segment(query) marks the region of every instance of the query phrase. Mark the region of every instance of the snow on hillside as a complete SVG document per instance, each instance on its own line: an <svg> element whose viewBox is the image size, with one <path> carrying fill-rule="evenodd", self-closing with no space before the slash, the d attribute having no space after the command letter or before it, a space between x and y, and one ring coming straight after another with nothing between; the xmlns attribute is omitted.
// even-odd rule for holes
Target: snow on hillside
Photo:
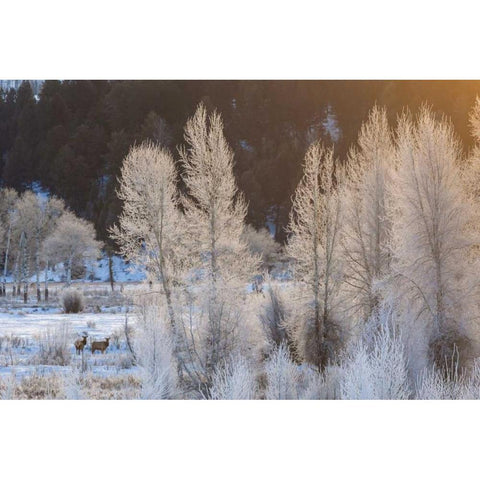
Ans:
<svg viewBox="0 0 480 480"><path fill-rule="evenodd" d="M112 256L112 265L114 280L117 282L142 282L146 277L145 269L140 266L129 264L121 256ZM104 257L100 260L99 260L94 268L94 280L105 281L109 281L109 262L107 257Z"/></svg>
<svg viewBox="0 0 480 480"><path fill-rule="evenodd" d="M0 88L6 91L12 89L17 90L20 86L23 80L0 80ZM29 80L34 94L37 96L40 92L42 85L44 81L42 80Z"/></svg>
<svg viewBox="0 0 480 480"><path fill-rule="evenodd" d="M129 282L143 282L146 278L145 269L139 266L133 265L127 262L121 257L116 255L112 257L112 266L114 281L122 283ZM78 279L72 281L87 281L106 282L110 281L109 272L109 261L107 256L103 256L102 258L96 261L93 265L89 265L84 279ZM52 282L64 282L66 279L66 272L63 264L59 263L53 267L48 269L48 280ZM42 283L45 279L45 271L40 272L40 280ZM36 275L31 275L30 280L32 283L36 281ZM7 277L8 282L14 281L11 277Z"/></svg>
<svg viewBox="0 0 480 480"><path fill-rule="evenodd" d="M334 142L338 142L341 136L341 131L339 127L337 118L334 111L330 105L326 109L326 115L322 125L326 134L330 136L331 140Z"/></svg>

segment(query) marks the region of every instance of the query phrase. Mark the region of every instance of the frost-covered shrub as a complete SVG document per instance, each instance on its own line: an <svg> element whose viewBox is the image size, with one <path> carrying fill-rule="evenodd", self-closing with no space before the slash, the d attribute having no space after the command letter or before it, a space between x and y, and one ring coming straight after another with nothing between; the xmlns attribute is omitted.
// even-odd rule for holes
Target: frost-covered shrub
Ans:
<svg viewBox="0 0 480 480"><path fill-rule="evenodd" d="M124 369L128 369L132 367L134 365L134 361L132 356L129 352L124 354L119 354L115 356L116 358L115 364L116 368L120 370Z"/></svg>
<svg viewBox="0 0 480 480"><path fill-rule="evenodd" d="M36 373L32 375L23 377L17 385L15 389L14 398L17 399L54 399L58 398L62 390L61 379L56 375L41 375Z"/></svg>
<svg viewBox="0 0 480 480"><path fill-rule="evenodd" d="M137 320L137 326L134 347L136 358L139 365L142 385L140 397L144 399L165 399L174 398L177 393L177 375L173 353L173 340L171 334L166 324L166 314L163 308L153 304L144 306Z"/></svg>
<svg viewBox="0 0 480 480"><path fill-rule="evenodd" d="M113 331L110 336L110 344L118 350L120 350L125 334L123 328L121 328Z"/></svg>
<svg viewBox="0 0 480 480"><path fill-rule="evenodd" d="M72 289L67 289L64 293L62 297L62 302L65 313L69 314L70 313L78 313L84 310L84 300L83 295L80 291Z"/></svg>
<svg viewBox="0 0 480 480"><path fill-rule="evenodd" d="M63 322L53 329L48 329L42 333L39 339L39 349L37 357L37 363L47 365L69 365L71 360L71 333L70 324L67 322Z"/></svg>
<svg viewBox="0 0 480 480"><path fill-rule="evenodd" d="M272 237L267 229L265 228L258 230L247 224L242 234L242 238L248 246L250 252L261 257L261 261L265 266L274 262L280 250L280 246Z"/></svg>
<svg viewBox="0 0 480 480"><path fill-rule="evenodd" d="M216 370L224 366L225 359L238 355L254 356L261 347L257 344L258 338L262 339L257 311L254 316L249 312L244 299L238 295L238 287L227 286L222 282L218 282L214 301L203 284L195 294L188 294L185 298L186 302L185 315L182 323L181 338L181 352L188 369L183 378L189 383L189 387L195 391L201 391L203 397L208 397Z"/></svg>
<svg viewBox="0 0 480 480"><path fill-rule="evenodd" d="M63 374L62 379L62 389L66 400L80 400L86 398L83 390L82 379L82 375L79 370L72 368Z"/></svg>
<svg viewBox="0 0 480 480"><path fill-rule="evenodd" d="M299 376L299 383L297 389L298 393L297 394L299 399L306 400L317 400L330 398L329 395L329 390L326 383L326 378L324 373L320 373L310 366L303 366L300 371Z"/></svg>
<svg viewBox="0 0 480 480"><path fill-rule="evenodd" d="M462 388L459 382L446 379L440 370L434 367L432 367L422 373L417 382L416 391L416 399L425 400L436 400L457 399L462 398Z"/></svg>
<svg viewBox="0 0 480 480"><path fill-rule="evenodd" d="M213 379L213 383L210 392L210 398L216 400L246 400L255 398L257 389L255 373L251 364L242 356L231 357L222 367L216 369Z"/></svg>
<svg viewBox="0 0 480 480"><path fill-rule="evenodd" d="M399 336L395 334L393 330L386 325L382 325L374 336L372 348L370 350L363 339L354 345L342 363L341 394L341 399L408 399L410 395L408 376L403 344Z"/></svg>
<svg viewBox="0 0 480 480"><path fill-rule="evenodd" d="M85 379L85 388L89 399L131 399L138 398L139 393L141 388L139 380L136 376L130 375L129 376L121 375L108 377L98 376L90 376Z"/></svg>
<svg viewBox="0 0 480 480"><path fill-rule="evenodd" d="M476 361L469 372L460 369L458 350L452 356L450 361L446 361L444 365L439 367L435 365L424 370L419 376L416 383L416 399L435 400L475 399L480 399L480 365Z"/></svg>
<svg viewBox="0 0 480 480"><path fill-rule="evenodd" d="M288 350L288 347L284 344L282 344L273 350L265 365L267 384L265 395L266 399L274 400L295 399L299 399L298 390L300 379L300 374L298 366L291 360Z"/></svg>
<svg viewBox="0 0 480 480"><path fill-rule="evenodd" d="M286 323L287 315L286 306L278 288L270 284L267 293L267 301L263 306L262 310L259 315L264 333L268 343L272 346L278 346L288 341L288 335Z"/></svg>
<svg viewBox="0 0 480 480"><path fill-rule="evenodd" d="M0 400L11 400L15 398L16 380L15 372L12 370L11 374L10 374L8 379L4 379L3 381L0 381Z"/></svg>

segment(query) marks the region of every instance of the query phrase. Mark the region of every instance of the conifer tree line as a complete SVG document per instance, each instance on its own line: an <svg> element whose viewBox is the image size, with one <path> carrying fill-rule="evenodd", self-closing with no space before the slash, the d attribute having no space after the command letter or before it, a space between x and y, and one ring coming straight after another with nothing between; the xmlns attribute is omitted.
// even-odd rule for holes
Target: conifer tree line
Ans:
<svg viewBox="0 0 480 480"><path fill-rule="evenodd" d="M234 153L226 139L221 115L200 104L186 123L178 164L167 147L148 141L131 148L120 171L119 194L124 209L110 233L127 259L147 266L150 281L160 289L142 298L137 324L140 331L136 357L143 372L144 398L175 398L198 394L204 398L478 398L480 393L479 356L480 352L478 263L479 259L478 195L480 103L477 99L468 118L475 147L465 152L450 120L424 105L416 114L405 111L390 123L385 107L372 106L345 161L338 158L335 148L313 140L305 155L302 175L293 195L286 248L292 280L285 283L271 281L264 296L248 293L246 286L261 269L261 259L244 238L248 208L234 176Z"/></svg>
<svg viewBox="0 0 480 480"><path fill-rule="evenodd" d="M406 105L415 113L425 101L451 118L463 143L469 147L473 146L468 129L467 114L480 87L476 81L156 81L63 81L47 80L35 94L30 82L23 82L18 89L0 91L0 175L3 185L21 192L37 180L54 195L63 199L72 211L94 224L98 237L112 248L116 248L105 231L117 221L122 205L116 194L117 180L123 160L132 145L148 140L160 143L171 150L175 160L180 159L174 147L183 142L183 128L199 102L203 102L210 113L216 108L222 114L225 136L235 155L234 176L247 201L247 222L258 229L264 227L267 221L275 227L276 241L285 242L293 194L302 174L302 159L313 140L322 140L327 147L334 146L336 155L345 159L361 125L373 104L387 107L387 116L391 123Z"/></svg>

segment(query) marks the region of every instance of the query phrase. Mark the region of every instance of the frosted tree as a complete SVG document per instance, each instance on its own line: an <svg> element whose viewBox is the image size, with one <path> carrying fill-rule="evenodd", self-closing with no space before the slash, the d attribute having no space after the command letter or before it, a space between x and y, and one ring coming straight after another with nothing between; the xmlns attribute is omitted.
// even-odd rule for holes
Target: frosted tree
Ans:
<svg viewBox="0 0 480 480"><path fill-rule="evenodd" d="M37 301L41 301L40 275L42 255L42 246L46 237L53 229L58 219L66 209L63 201L54 197L47 199L41 197L30 191L26 191L21 197L16 206L18 220L16 224L24 236L24 244L29 250L29 257L31 260L36 279ZM48 285L46 282L45 287L45 292L46 300L48 300ZM48 265L45 266L47 271Z"/></svg>
<svg viewBox="0 0 480 480"><path fill-rule="evenodd" d="M46 251L44 245L46 239L54 230L61 216L67 211L63 200L55 197L51 197L43 205L42 211L40 217L39 227L37 233L39 242L42 242L40 250L36 254L42 261L44 269L44 297L46 303L49 297L48 279L49 259L48 255L45 255ZM37 286L37 297L40 298L39 289L39 273L36 274ZM36 268L38 265L36 262Z"/></svg>
<svg viewBox="0 0 480 480"><path fill-rule="evenodd" d="M186 148L180 150L184 173L183 177L188 193L183 202L188 229L187 238L195 265L202 273L202 281L206 324L202 335L204 358L202 362L206 384L210 383L215 370L220 360L226 358L235 347L239 322L238 309L233 304L242 290L241 286L255 273L259 262L258 258L251 254L246 243L242 238L247 207L242 195L238 192L233 172L233 153L227 143L223 133L223 125L220 115L215 112L208 117L204 106L200 105L193 117L188 120L185 129Z"/></svg>
<svg viewBox="0 0 480 480"><path fill-rule="evenodd" d="M394 258L393 269L392 295L402 308L402 318L410 319L407 331L413 336L426 338L424 361L441 365L459 348L461 363L466 362L475 350L476 325L478 298L478 289L472 269L472 258L473 246L478 244L478 237L472 231L474 208L464 188L460 175L460 148L450 123L445 120L436 120L429 109L423 108L415 123L403 115L399 122L398 141L399 169L392 185L395 207L391 213L394 222L393 251Z"/></svg>
<svg viewBox="0 0 480 480"><path fill-rule="evenodd" d="M75 266L84 265L95 260L100 254L101 243L95 239L95 231L92 224L82 219L77 217L72 213L67 211L60 217L54 230L46 239L44 243L44 256L56 262L63 262L66 269L66 279L67 285L71 285L72 275L72 270Z"/></svg>
<svg viewBox="0 0 480 480"><path fill-rule="evenodd" d="M13 236L16 241L15 250L16 256L15 260L14 273L15 280L17 284L17 296L23 289L23 299L25 303L28 301L28 287L32 265L32 253L34 253L35 240L34 239L34 220L35 214L33 206L35 199L35 195L31 192L27 191L18 200L14 211L13 228Z"/></svg>
<svg viewBox="0 0 480 480"><path fill-rule="evenodd" d="M480 198L480 97L477 97L474 105L470 113L469 120L471 134L475 141L474 147L473 148L465 162L462 162L462 177L471 201L477 204L476 215L473 221L477 223L480 221L480 210L479 206Z"/></svg>
<svg viewBox="0 0 480 480"><path fill-rule="evenodd" d="M4 297L6 294L6 280L10 265L9 262L12 249L12 239L16 205L18 199L18 195L15 190L9 188L5 188L0 191L0 224L1 228L0 232L1 236L1 247L3 255L3 267L2 294Z"/></svg>
<svg viewBox="0 0 480 480"><path fill-rule="evenodd" d="M475 139L477 143L480 143L480 97L477 96L475 102L474 106L471 111L469 117L469 122L471 130L472 135Z"/></svg>
<svg viewBox="0 0 480 480"><path fill-rule="evenodd" d="M178 207L178 195L176 185L176 172L173 158L168 151L150 142L145 142L140 145L132 147L123 164L119 184L118 196L123 202L123 209L118 226L114 227L111 232L126 259L136 264L145 266L152 281L159 282L165 295L172 334L176 337L177 325L173 297L175 285L182 281L182 276L188 263L188 255L184 244L185 228L183 216Z"/></svg>
<svg viewBox="0 0 480 480"><path fill-rule="evenodd" d="M347 179L344 191L345 205L343 239L345 297L349 318L365 321L378 309L380 299L377 284L390 273L390 257L389 244L391 236L391 223L387 214L389 195L388 188L393 170L395 157L395 149L385 110L374 107L369 114L368 120L362 125L358 139L358 146L350 151L347 166Z"/></svg>
<svg viewBox="0 0 480 480"><path fill-rule="evenodd" d="M336 316L341 278L340 251L340 236L342 212L338 190L336 186L335 175L339 178L341 174L336 168L332 150L327 150L318 142L312 145L306 153L303 178L296 189L288 228L290 235L287 252L295 261L295 278L307 284L311 297L311 308L301 327L300 352L307 361L322 369L332 356L338 339L338 324Z"/></svg>

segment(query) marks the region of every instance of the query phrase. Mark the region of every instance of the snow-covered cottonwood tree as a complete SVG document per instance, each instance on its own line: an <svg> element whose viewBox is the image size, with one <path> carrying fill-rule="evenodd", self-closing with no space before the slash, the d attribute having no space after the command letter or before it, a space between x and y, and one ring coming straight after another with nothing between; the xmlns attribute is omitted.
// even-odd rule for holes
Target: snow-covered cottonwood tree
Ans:
<svg viewBox="0 0 480 480"><path fill-rule="evenodd" d="M358 138L358 146L350 151L347 166L346 184L343 192L345 208L342 241L345 268L343 280L347 315L354 320L365 322L379 306L379 293L376 284L388 275L390 266L390 257L389 245L391 234L391 225L387 213L389 192L388 187L394 167L395 151L392 135L387 119L386 110L375 106L369 114L368 119L362 126Z"/></svg>
<svg viewBox="0 0 480 480"><path fill-rule="evenodd" d="M472 269L472 246L479 243L472 232L473 206L465 192L460 173L460 148L450 123L445 120L436 120L432 112L425 107L421 111L415 123L405 116L400 119L398 129L398 144L399 166L392 187L395 207L391 213L394 224L393 235L393 252L394 258L391 288L393 298L397 300L402 308L401 318L409 319L410 324L406 330L411 336L425 338L424 365L416 365L421 369L428 362L443 366L446 358L451 358L455 349L459 349L461 363L465 364L476 350L476 320L478 316L478 289Z"/></svg>
<svg viewBox="0 0 480 480"><path fill-rule="evenodd" d="M338 305L341 271L340 258L341 202L336 184L341 178L340 167L336 168L332 150L324 148L321 143L317 142L310 146L306 154L304 168L304 176L296 190L288 229L291 235L287 247L287 253L295 260L295 277L307 285L311 293L311 310L304 320L300 329L299 352L305 360L322 370L332 356L339 337L339 326L336 316Z"/></svg>
<svg viewBox="0 0 480 480"><path fill-rule="evenodd" d="M473 149L465 162L462 162L462 175L467 191L471 198L471 201L480 206L480 97L477 97L474 105L470 113L469 120L471 134L475 141ZM476 207L477 217L473 220L478 223L480 220L480 208Z"/></svg>
<svg viewBox="0 0 480 480"><path fill-rule="evenodd" d="M64 202L58 198L52 197L48 199L44 199L40 196L30 191L26 191L20 198L16 206L18 220L16 223L17 227L24 234L29 251L29 257L32 262L32 266L35 273L37 292L37 301L41 301L40 277L42 245L46 237L53 229L58 219L65 210ZM45 288L45 295L48 300L48 288L46 283Z"/></svg>
<svg viewBox="0 0 480 480"><path fill-rule="evenodd" d="M87 262L94 261L100 254L101 243L95 239L95 232L92 224L76 216L67 210L59 219L55 228L51 234L47 237L44 243L44 255L52 261L59 262L63 262L66 268L67 284L70 285L72 278L72 268L77 265L83 265Z"/></svg>
<svg viewBox="0 0 480 480"><path fill-rule="evenodd" d="M123 164L119 184L118 196L123 202L123 210L119 220L119 225L114 227L111 232L125 258L136 264L145 266L151 280L161 284L168 308L168 316L174 337L176 337L176 317L174 309L173 292L175 285L181 283L188 257L184 244L185 228L183 216L178 207L178 195L176 185L176 172L173 158L168 151L151 142L145 142L140 145L132 147Z"/></svg>
<svg viewBox="0 0 480 480"><path fill-rule="evenodd" d="M227 143L223 133L223 125L220 115L215 112L208 117L204 106L200 104L193 117L188 120L185 129L186 148L180 150L184 171L183 178L188 192L183 201L187 226L187 239L193 260L203 276L203 290L200 296L205 298L206 325L202 336L204 355L203 368L206 384L210 383L219 361L226 358L235 347L237 339L239 317L238 308L234 305L242 291L241 287L256 271L260 259L251 254L242 236L247 207L242 195L238 192L233 172L233 153Z"/></svg>
<svg viewBox="0 0 480 480"><path fill-rule="evenodd" d="M9 188L5 188L0 191L0 221L1 247L3 255L3 269L2 294L4 297L6 294L6 279L10 266L9 262L12 249L12 244L13 226L15 215L16 204L18 200L18 193L14 190Z"/></svg>

